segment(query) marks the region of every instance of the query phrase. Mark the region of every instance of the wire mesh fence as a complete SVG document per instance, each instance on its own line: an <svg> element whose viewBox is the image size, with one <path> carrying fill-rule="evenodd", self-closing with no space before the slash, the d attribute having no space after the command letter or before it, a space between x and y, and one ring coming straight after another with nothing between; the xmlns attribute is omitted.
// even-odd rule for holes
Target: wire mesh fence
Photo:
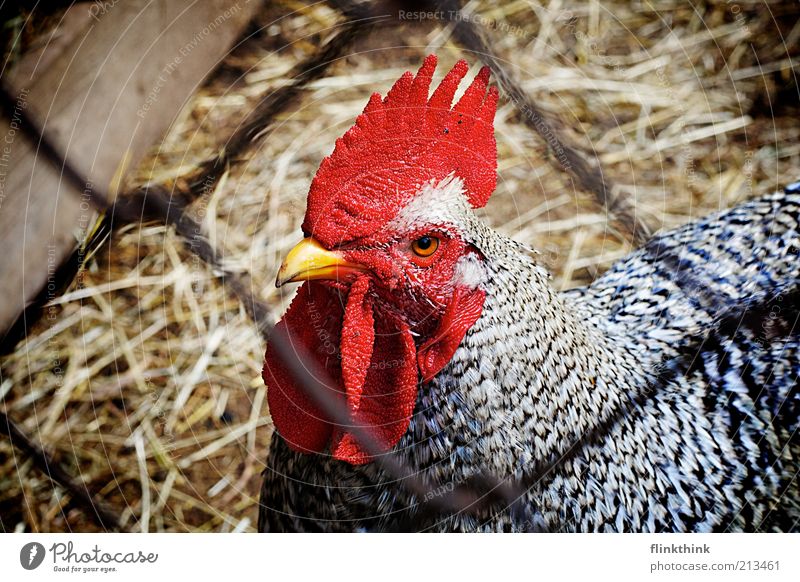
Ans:
<svg viewBox="0 0 800 582"><path fill-rule="evenodd" d="M207 221L192 208L197 201L212 198L234 167L246 160L281 128L281 115L297 105L312 84L324 82L332 67L343 61L358 42L368 43L373 31L397 26L398 9L395 5L332 2L339 15L325 17L337 21L333 31L319 47L282 75L286 80L277 90L272 86L250 98L249 112L220 147L213 148L207 157L194 163L191 170L120 194L111 205L108 193L94 187L86 188L88 182L39 127L33 112L22 113L21 128L38 147L40 156L61 171L65 179L87 195L103 217L93 239L96 245L119 240L105 235L154 224L168 226L178 235L186 249L209 267L227 291L233 294L263 340L271 344L310 396L340 425L348 426L367 451L381 449L351 418L344 402L330 396L325 377L291 339L274 332L273 323L281 311L260 299L250 273L240 265L232 265L217 245L220 237L209 231ZM522 124L535 132L547 152L549 165L568 176L571 188L592 195L604 218L610 218L624 235L638 244L646 240L650 230L633 210L637 207L625 189L614 184L600 164L614 157L602 153L593 159L574 145L576 137L567 138L555 120L538 105L499 53L508 47L495 49L485 22L468 16L456 2L431 3L430 9L449 15L440 25L470 54L490 65L504 93L508 116L518 115ZM513 513L527 490L549 476L556 466L533 467L521 481L507 481L487 473L477 474L474 480L451 488L419 479L417 468L407 466L399 456L391 453L375 457L397 484L422 501L421 513L483 512L491 505ZM84 483L72 476L5 413L0 418L0 424L16 448L28 456L41 471L72 495L101 528L130 529L130 508L121 509L96 499ZM30 330L44 313L46 301L30 307L6 342L13 345ZM11 88L3 88L3 111L12 111L16 99ZM577 450L596 435L587 435L570 449ZM83 245L74 251L82 256L91 255ZM625 63L628 71L648 61ZM75 276L77 269L62 274L68 280Z"/></svg>

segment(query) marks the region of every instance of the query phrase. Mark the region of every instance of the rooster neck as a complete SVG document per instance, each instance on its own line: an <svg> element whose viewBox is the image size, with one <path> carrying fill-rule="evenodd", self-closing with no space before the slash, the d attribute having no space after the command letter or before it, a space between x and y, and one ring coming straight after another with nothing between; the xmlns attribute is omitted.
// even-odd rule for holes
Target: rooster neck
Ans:
<svg viewBox="0 0 800 582"><path fill-rule="evenodd" d="M523 247L485 228L478 243L487 259L484 287L487 296L482 315L466 335L448 366L429 384L421 387L418 410L425 418L425 425L439 428L452 442L440 449L473 458L477 457L499 475L512 475L521 467L530 467L532 463L547 463L564 454L579 440L628 404L636 386L647 386L641 365L626 344L592 326L577 307L554 291L549 282L549 274L530 258Z"/></svg>

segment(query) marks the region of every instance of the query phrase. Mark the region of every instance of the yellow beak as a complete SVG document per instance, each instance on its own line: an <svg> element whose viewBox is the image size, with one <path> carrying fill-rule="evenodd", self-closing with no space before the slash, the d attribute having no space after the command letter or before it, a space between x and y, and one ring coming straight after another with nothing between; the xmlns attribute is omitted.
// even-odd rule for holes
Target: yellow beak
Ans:
<svg viewBox="0 0 800 582"><path fill-rule="evenodd" d="M303 239L287 255L279 270L276 280L276 288L291 282L325 279L330 280L337 280L350 273L366 271L366 266L346 261L339 252L327 250L313 237Z"/></svg>

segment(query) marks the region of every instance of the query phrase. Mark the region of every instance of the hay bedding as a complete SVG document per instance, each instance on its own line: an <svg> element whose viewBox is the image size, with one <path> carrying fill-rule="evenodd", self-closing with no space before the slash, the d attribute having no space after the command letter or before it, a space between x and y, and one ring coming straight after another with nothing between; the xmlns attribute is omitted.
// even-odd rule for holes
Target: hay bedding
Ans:
<svg viewBox="0 0 800 582"><path fill-rule="evenodd" d="M121 509L126 527L134 531L253 531L261 470L272 430L260 375L264 344L241 306L211 269L189 252L170 228L146 223L117 230L67 292L47 307L45 316L13 353L0 360L0 406L100 498ZM635 198L637 210L652 228L670 227L788 183L800 175L797 66L800 31L796 3L728 2L551 2L547 7L521 0L507 3L468 2L466 12L480 17L496 50L544 111L561 119L558 130L597 158L617 188ZM234 166L214 190L192 206L230 271L251 273L254 291L280 315L293 293L272 283L282 255L297 241L307 187L321 159L353 121L372 91L385 92L404 69L417 67L427 52L440 54L440 74L463 55L477 68L479 61L451 41L452 26L437 20L408 20L365 38L323 78L314 82L249 158ZM559 288L585 284L631 248L607 223L605 212L586 194L579 191L507 101L497 111L500 186L483 214L496 228L539 249ZM130 180L130 186L146 182L174 184L193 166L215 152L261 95L287 83L286 73L329 35L341 18L330 6L272 2L256 24L262 32L235 51L188 105L162 143ZM4 440L0 442L0 531L94 531L96 523Z"/></svg>

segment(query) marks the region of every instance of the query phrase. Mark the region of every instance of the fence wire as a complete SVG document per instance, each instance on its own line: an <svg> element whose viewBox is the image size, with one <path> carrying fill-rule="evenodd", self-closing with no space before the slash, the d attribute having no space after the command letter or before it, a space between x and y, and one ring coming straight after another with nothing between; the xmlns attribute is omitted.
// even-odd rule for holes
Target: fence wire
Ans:
<svg viewBox="0 0 800 582"><path fill-rule="evenodd" d="M38 148L39 154L60 171L65 181L88 198L96 209L103 213L101 232L107 233L122 224L156 221L172 226L192 252L213 268L242 304L264 339L270 344L297 382L334 422L347 427L364 449L375 456L375 461L396 483L419 501L418 515L469 513L484 516L491 508L516 512L525 510L530 515L534 508L521 506L525 493L549 475L570 453L555 463L529 470L522 480L511 482L486 473L478 474L470 481L455 487L446 487L422 479L416 467L410 467L397 453L384 451L374 438L351 417L345 402L335 397L326 386L334 384L293 339L273 326L271 309L253 294L249 276L231 272L222 266L219 253L202 233L202 226L186 212L190 203L212 189L225 171L247 153L258 141L266 137L277 114L288 108L310 82L323 76L332 64L342 57L352 44L375 26L390 21L390 14L377 12L375 8L366 4L332 0L331 4L347 17L340 30L314 54L292 70L292 83L272 93L263 95L260 102L228 140L218 155L202 162L183 190L169 190L161 186L144 187L122 194L112 203L107 193L88 182L64 156L27 111L19 112L21 130ZM525 115L525 121L543 137L551 149L567 152L567 162L562 166L574 176L580 187L594 193L600 202L626 224L625 229L639 240L648 232L627 209L626 204L609 196L611 188L599 168L590 166L580 154L562 142L529 98L507 72L488 44L478 24L474 20L454 16L454 34L466 49L481 57L493 70L503 88ZM30 456L37 467L53 481L71 492L103 529L124 529L119 511L98 500L4 414L0 412L0 428L16 448ZM426 2L455 16L461 8L457 0ZM2 110L12 112L15 101L9 88L3 86L0 95ZM23 315L20 333L24 333L41 311L42 304ZM590 434L573 445L571 452L579 450L598 434ZM539 529L538 520L528 518L531 529Z"/></svg>

